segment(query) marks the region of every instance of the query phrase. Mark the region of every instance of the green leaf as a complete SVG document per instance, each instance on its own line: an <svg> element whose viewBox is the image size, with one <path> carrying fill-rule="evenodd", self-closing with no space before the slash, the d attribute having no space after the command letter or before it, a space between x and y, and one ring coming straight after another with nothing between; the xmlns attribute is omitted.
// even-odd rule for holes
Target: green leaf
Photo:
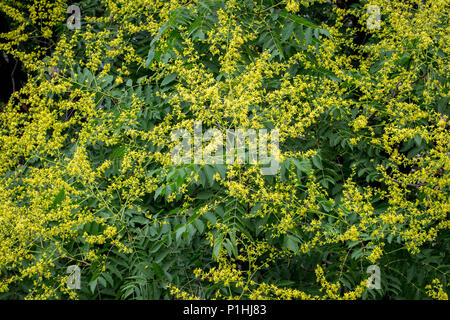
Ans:
<svg viewBox="0 0 450 320"><path fill-rule="evenodd" d="M92 294L96 293L95 292L95 290L97 286L97 279L94 280L89 283L89 286Z"/></svg>
<svg viewBox="0 0 450 320"><path fill-rule="evenodd" d="M64 189L60 189L60 190L57 195L56 195L54 200L51 206L51 208L55 209L58 205L62 204L61 203L65 198L65 191Z"/></svg>
<svg viewBox="0 0 450 320"><path fill-rule="evenodd" d="M186 226L182 225L184 226L179 227L176 231L176 241L179 242L181 237L185 232L186 230Z"/></svg>
<svg viewBox="0 0 450 320"><path fill-rule="evenodd" d="M106 280L102 277L101 276L97 278L99 284L100 283L103 287L107 287L107 285Z"/></svg>
<svg viewBox="0 0 450 320"><path fill-rule="evenodd" d="M293 32L295 25L293 21L292 21L287 24L287 26L286 24L282 30L282 39L280 39L284 42L289 39Z"/></svg>
<svg viewBox="0 0 450 320"><path fill-rule="evenodd" d="M222 235L218 237L217 237L214 242L213 253L213 258L216 259L217 259L220 253L221 247L222 249L223 240L223 236Z"/></svg>
<svg viewBox="0 0 450 320"><path fill-rule="evenodd" d="M306 28L305 35L305 45L310 45L312 42L312 29L310 28Z"/></svg>
<svg viewBox="0 0 450 320"><path fill-rule="evenodd" d="M212 212L207 212L202 215L212 224L215 225L217 221L216 217L215 216Z"/></svg>
<svg viewBox="0 0 450 320"><path fill-rule="evenodd" d="M162 194L163 196L163 193L164 195L163 190L165 190L165 186L163 186L159 187L156 191L154 196L154 200L155 200L159 197L158 196Z"/></svg>
<svg viewBox="0 0 450 320"><path fill-rule="evenodd" d="M420 135L418 134L417 133L414 137L414 140L417 146L420 146L422 142L422 139Z"/></svg>
<svg viewBox="0 0 450 320"><path fill-rule="evenodd" d="M309 28L317 28L319 27L310 21L304 18L296 16L296 15L285 13L287 12L283 12L279 15L294 22L299 25L311 27Z"/></svg>
<svg viewBox="0 0 450 320"><path fill-rule="evenodd" d="M195 226L201 235L203 233L205 226L203 222L199 219L195 219L197 220L193 220L195 221L193 222Z"/></svg>
<svg viewBox="0 0 450 320"><path fill-rule="evenodd" d="M164 278L165 274L163 270L160 265L155 262L152 262L152 268L156 275L160 278Z"/></svg>
<svg viewBox="0 0 450 320"><path fill-rule="evenodd" d="M178 74L176 73L172 73L170 74L164 78L165 79L161 82L161 86L164 86L170 83L175 80Z"/></svg>
<svg viewBox="0 0 450 320"><path fill-rule="evenodd" d="M196 197L197 199L202 200L206 200L210 198L214 195L214 193L210 191L203 191L199 193Z"/></svg>
<svg viewBox="0 0 450 320"><path fill-rule="evenodd" d="M298 245L299 241L297 238L292 235L288 235L285 237L285 241L284 246L289 249L295 253L297 253L299 249Z"/></svg>
<svg viewBox="0 0 450 320"><path fill-rule="evenodd" d="M300 160L295 159L294 162L294 163L298 169L302 172L309 174L311 172L312 168L310 161L308 159L304 159Z"/></svg>
<svg viewBox="0 0 450 320"><path fill-rule="evenodd" d="M150 48L147 58L147 59L145 63L146 67L152 66L151 65L155 56L155 52L154 52L153 48Z"/></svg>
<svg viewBox="0 0 450 320"><path fill-rule="evenodd" d="M212 187L214 185L215 181L214 176L216 173L216 172L211 166L207 165L206 165L202 168L208 180L210 186Z"/></svg>
<svg viewBox="0 0 450 320"><path fill-rule="evenodd" d="M322 163L320 155L315 155L312 159L312 161L315 166L316 167L320 170L324 170L323 169Z"/></svg>
<svg viewBox="0 0 450 320"><path fill-rule="evenodd" d="M277 34L276 34L272 31L270 31L270 33L274 42L276 45L278 53L281 59L284 60L285 58L283 51L283 49L281 45L280 40Z"/></svg>

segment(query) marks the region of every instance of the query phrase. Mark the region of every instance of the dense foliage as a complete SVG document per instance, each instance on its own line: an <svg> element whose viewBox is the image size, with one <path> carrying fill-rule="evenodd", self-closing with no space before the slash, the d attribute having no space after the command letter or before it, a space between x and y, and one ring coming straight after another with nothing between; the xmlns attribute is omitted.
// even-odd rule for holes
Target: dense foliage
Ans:
<svg viewBox="0 0 450 320"><path fill-rule="evenodd" d="M70 30L66 25L68 4L62 0L1 0L0 10L9 20L12 30L0 35L0 50L20 60L28 74L28 82L12 95L0 114L0 299L164 299L178 298L223 299L447 299L449 266L449 131L449 1L406 0L335 1L315 0L86 0L76 3L82 10L81 30ZM279 173L262 176L259 164L173 164L171 132L182 127L193 133L195 121L207 128L230 129L279 129ZM81 268L81 290L67 288L67 267L75 264ZM381 271L381 289L367 289L368 266L377 265ZM368 6L380 8L381 20L375 19Z"/></svg>

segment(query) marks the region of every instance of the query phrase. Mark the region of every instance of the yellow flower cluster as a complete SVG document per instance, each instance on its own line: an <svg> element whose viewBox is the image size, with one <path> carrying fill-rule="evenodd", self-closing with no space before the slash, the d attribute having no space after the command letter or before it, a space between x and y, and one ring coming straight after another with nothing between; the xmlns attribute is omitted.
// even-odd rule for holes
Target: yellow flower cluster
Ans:
<svg viewBox="0 0 450 320"><path fill-rule="evenodd" d="M428 285L424 288L427 290L427 294L432 298L438 300L449 300L448 295L444 290L443 286L438 279L434 279L431 285Z"/></svg>
<svg viewBox="0 0 450 320"><path fill-rule="evenodd" d="M315 273L322 296L257 280L256 273L323 249L337 250L346 258L355 247L361 250L364 262L379 263L390 254L384 250L387 238L395 236L409 253L415 254L450 227L448 193L450 178L448 118L434 108L436 95L445 103L449 97L448 84L441 76L450 72L447 59L436 59L436 55L448 55L449 27L441 27L449 8L446 0L414 1L421 9L413 11L402 1L377 0L372 3L383 9L382 29L366 30L367 13L331 6L337 20L334 25L321 25L332 37L320 37L316 44L278 61L266 49L249 56L247 52L257 39L260 25L256 20L249 26L242 23L242 3L236 0L228 1L217 11L214 28L194 41L184 24L166 33L177 9L195 10L197 1L101 0L106 17L83 17L87 25L83 30L61 35L49 56L41 46L28 53L22 44L31 39L51 39L55 29L64 19L65 1L33 0L28 7L11 0L0 2L0 10L18 25L15 29L0 36L0 49L22 61L26 69L36 75L19 91L15 92L0 114L0 269L8 272L0 278L0 292L6 292L13 284L30 279L36 282L29 298L76 297L62 285L56 288L47 285L56 262L81 261L87 266L108 258L96 249L111 246L126 254L134 252L124 221L133 211L142 219L148 199L161 200L186 214L195 205L199 218L224 206L232 207L215 223L207 223L208 239L214 248L216 235L229 238L239 254L232 256L223 246L212 268L194 271L199 280L222 285L233 290L217 292L217 298L358 299L363 295L365 280L346 293L339 282L328 283L323 268L317 265ZM169 152L174 145L169 136L173 130L183 128L191 130L194 120L223 131L234 128L260 129L269 127L279 129L281 173L269 178L262 175L258 165L229 164L225 176L214 173L214 195L206 199L195 199L195 187L204 182L198 168L187 173L190 166L174 167ZM356 150L362 144L375 153L386 153L386 162L376 164L376 185L362 187L346 176L337 198L323 183L328 172L321 162L320 127L337 123L348 136L339 138ZM159 60L147 65L141 51L132 42L143 34L157 40ZM363 30L380 41L359 46L350 39L356 32L345 20L349 14L356 15ZM304 7L329 1L286 0L281 5L290 13L297 13ZM428 151L409 156L401 150L402 145L411 142L427 144ZM449 298L438 281L426 288L432 298ZM244 221L265 221L256 228L256 240L244 232ZM216 73L208 68L199 47L207 47L217 66ZM75 257L66 252L71 241L80 241L87 249ZM170 285L170 294L183 299L197 297ZM166 225L173 214L160 210L168 216L154 218L158 225ZM252 14L258 17L271 8L261 8L255 0ZM146 75L133 83L130 75L135 69ZM174 33L181 38L179 45L169 49ZM113 149L98 162L98 149ZM154 124L142 119L144 114L153 114ZM379 200L387 205L379 211L373 208ZM416 83L423 85L423 94L415 94ZM302 74L292 74L295 68L302 70ZM18 111L23 104L28 112ZM177 185L175 174L183 181ZM114 33L106 27L116 26Z"/></svg>

